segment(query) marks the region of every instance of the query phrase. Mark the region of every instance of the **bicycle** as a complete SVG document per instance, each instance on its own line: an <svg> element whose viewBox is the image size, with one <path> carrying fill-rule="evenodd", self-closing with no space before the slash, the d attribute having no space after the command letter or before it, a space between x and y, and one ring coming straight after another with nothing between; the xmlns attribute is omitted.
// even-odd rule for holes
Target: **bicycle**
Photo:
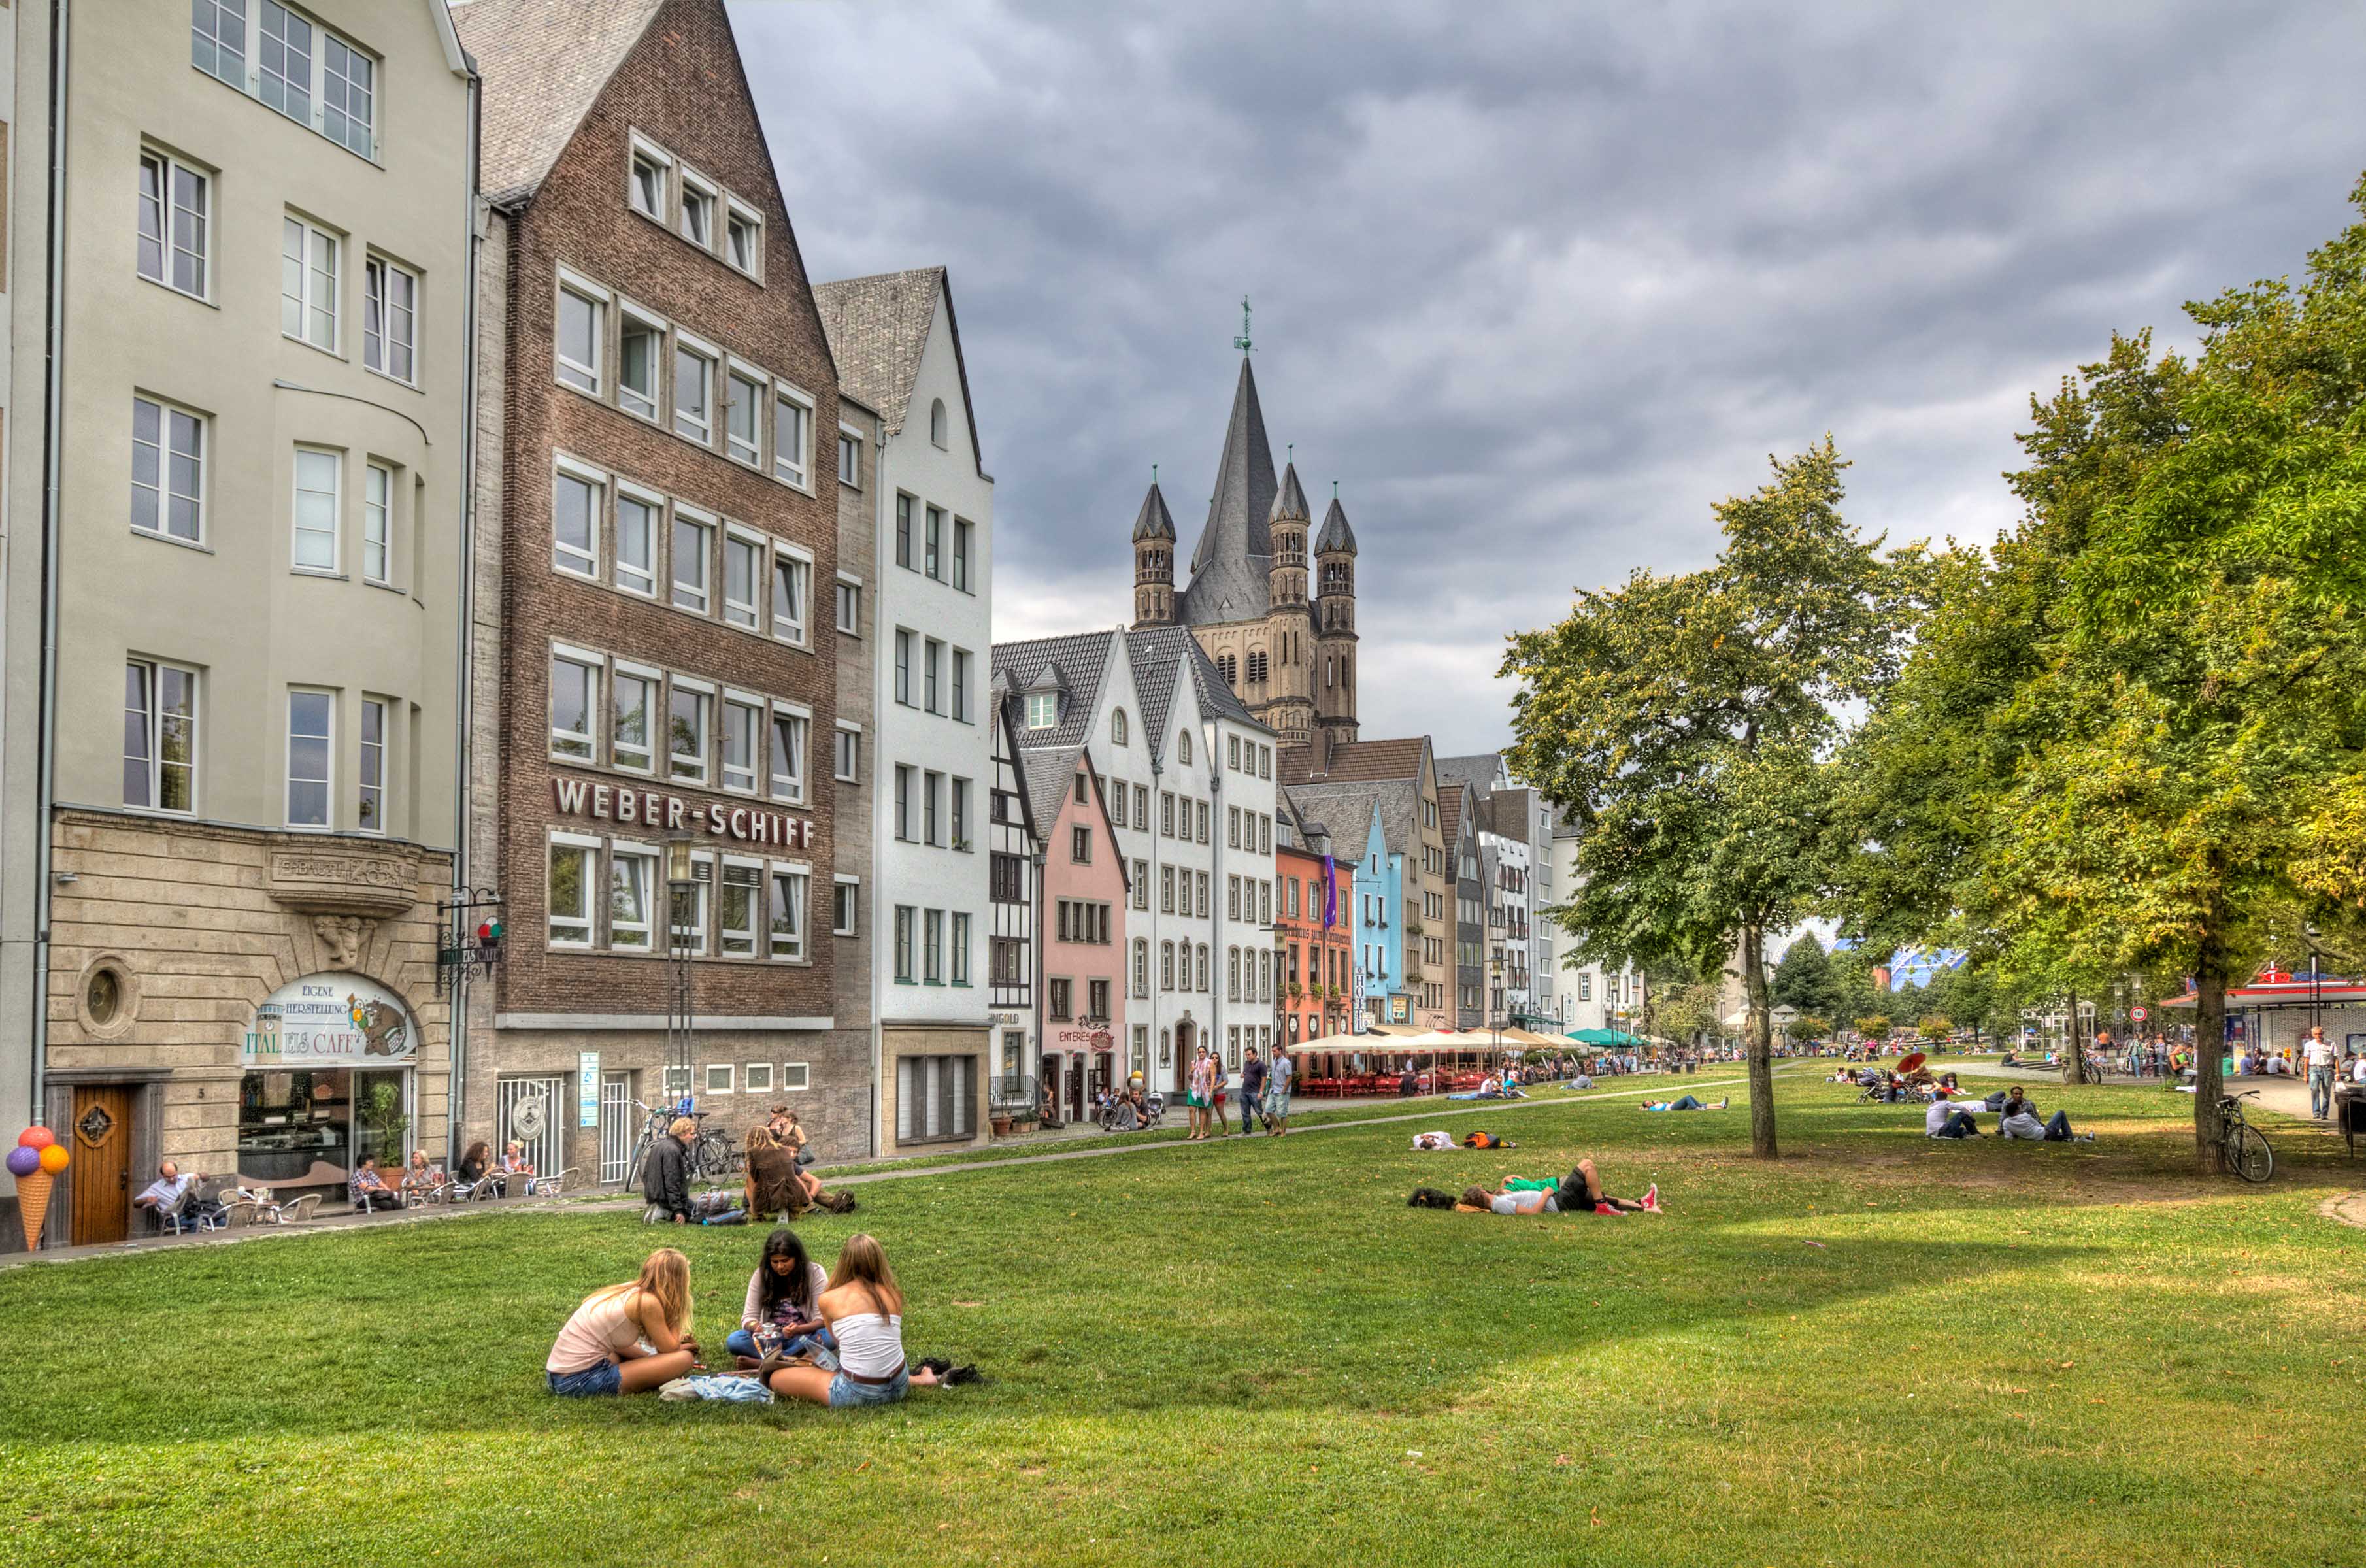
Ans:
<svg viewBox="0 0 2366 1568"><path fill-rule="evenodd" d="M2222 1096L2219 1102L2219 1134L2216 1141L2222 1167L2245 1180L2259 1185L2270 1179L2274 1163L2273 1149L2262 1134L2246 1122L2241 1100L2258 1096L2260 1091L2255 1089L2238 1096Z"/></svg>

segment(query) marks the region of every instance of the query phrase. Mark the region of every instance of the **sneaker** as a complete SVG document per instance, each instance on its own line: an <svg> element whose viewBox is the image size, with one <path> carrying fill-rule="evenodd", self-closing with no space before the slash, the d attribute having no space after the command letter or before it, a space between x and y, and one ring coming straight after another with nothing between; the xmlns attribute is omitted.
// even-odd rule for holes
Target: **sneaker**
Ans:
<svg viewBox="0 0 2366 1568"><path fill-rule="evenodd" d="M1625 1212L1606 1202L1598 1202L1594 1208L1594 1213L1604 1216L1623 1216Z"/></svg>
<svg viewBox="0 0 2366 1568"><path fill-rule="evenodd" d="M1640 1202L1643 1212L1657 1213L1664 1212L1659 1201L1657 1186L1654 1182L1648 1190Z"/></svg>

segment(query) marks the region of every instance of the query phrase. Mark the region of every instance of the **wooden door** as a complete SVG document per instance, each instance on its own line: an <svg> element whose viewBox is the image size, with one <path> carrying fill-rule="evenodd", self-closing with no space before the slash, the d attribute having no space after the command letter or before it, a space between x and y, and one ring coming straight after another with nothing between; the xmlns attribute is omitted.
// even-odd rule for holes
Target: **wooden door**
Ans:
<svg viewBox="0 0 2366 1568"><path fill-rule="evenodd" d="M66 1131L72 1144L72 1205L66 1241L78 1246L123 1241L130 1234L133 1089L123 1085L76 1086L73 1096L72 1122Z"/></svg>

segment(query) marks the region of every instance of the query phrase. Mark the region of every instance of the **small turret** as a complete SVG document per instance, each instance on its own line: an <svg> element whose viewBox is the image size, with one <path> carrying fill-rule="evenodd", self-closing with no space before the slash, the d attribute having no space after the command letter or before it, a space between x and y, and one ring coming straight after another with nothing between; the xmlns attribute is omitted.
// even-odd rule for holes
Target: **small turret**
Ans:
<svg viewBox="0 0 2366 1568"><path fill-rule="evenodd" d="M1315 716L1307 671L1312 657L1312 613L1307 544L1312 513L1293 462L1289 463L1267 518L1271 551L1268 566L1268 614L1264 637L1249 650L1250 685L1245 692L1256 715L1275 729L1285 745L1303 744L1311 738Z"/></svg>
<svg viewBox="0 0 2366 1568"><path fill-rule="evenodd" d="M1177 533L1156 480L1155 465L1152 480L1131 536L1136 559L1135 626L1168 626L1174 623L1174 551Z"/></svg>
<svg viewBox="0 0 2366 1568"><path fill-rule="evenodd" d="M1357 544L1335 490L1314 545L1320 594L1316 608L1317 641L1314 699L1316 728L1327 740L1325 754L1339 742L1355 740L1358 735L1355 686L1357 664L1354 594Z"/></svg>
<svg viewBox="0 0 2366 1568"><path fill-rule="evenodd" d="M1353 633L1354 562L1358 549L1343 507L1336 495L1335 490L1314 545L1320 583L1321 624L1326 633L1335 629Z"/></svg>

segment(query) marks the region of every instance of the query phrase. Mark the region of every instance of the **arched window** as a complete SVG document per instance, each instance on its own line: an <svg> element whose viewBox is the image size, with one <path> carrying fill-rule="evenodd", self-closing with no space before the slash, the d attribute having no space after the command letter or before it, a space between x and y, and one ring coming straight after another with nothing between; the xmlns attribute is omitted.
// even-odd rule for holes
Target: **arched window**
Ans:
<svg viewBox="0 0 2366 1568"><path fill-rule="evenodd" d="M1124 709L1112 709L1110 726L1112 745L1121 747L1129 745L1128 722Z"/></svg>
<svg viewBox="0 0 2366 1568"><path fill-rule="evenodd" d="M1188 730L1178 731L1177 750L1178 762L1184 766L1189 766L1192 761L1192 750L1190 736Z"/></svg>
<svg viewBox="0 0 2366 1568"><path fill-rule="evenodd" d="M1175 943L1171 942L1162 942L1160 954L1160 989L1172 992L1176 987L1175 964Z"/></svg>
<svg viewBox="0 0 2366 1568"><path fill-rule="evenodd" d="M942 399L937 399L931 404L930 431L932 443L940 447L945 447L949 446L947 409Z"/></svg>
<svg viewBox="0 0 2366 1568"><path fill-rule="evenodd" d="M1247 657L1247 676L1251 684L1262 684L1267 679L1268 660L1266 652L1261 649L1251 649Z"/></svg>

